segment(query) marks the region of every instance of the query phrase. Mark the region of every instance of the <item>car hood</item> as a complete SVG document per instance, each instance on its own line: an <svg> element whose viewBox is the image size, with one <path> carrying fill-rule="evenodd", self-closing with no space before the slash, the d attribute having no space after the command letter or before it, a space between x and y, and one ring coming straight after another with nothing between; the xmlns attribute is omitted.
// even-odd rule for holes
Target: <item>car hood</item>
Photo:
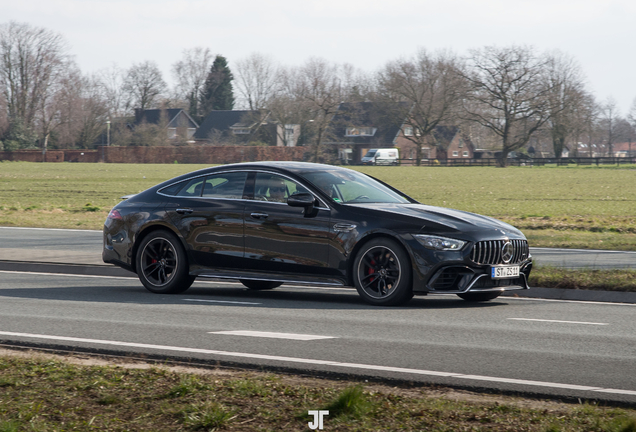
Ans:
<svg viewBox="0 0 636 432"><path fill-rule="evenodd" d="M490 217L464 211L420 204L399 204L374 203L370 204L354 204L357 208L386 213L396 214L397 219L403 219L399 216L410 218L411 222L421 224L420 232L440 231L453 232L463 232L467 233L479 231L482 235L486 234L490 237L497 237L526 238L517 228L506 223Z"/></svg>

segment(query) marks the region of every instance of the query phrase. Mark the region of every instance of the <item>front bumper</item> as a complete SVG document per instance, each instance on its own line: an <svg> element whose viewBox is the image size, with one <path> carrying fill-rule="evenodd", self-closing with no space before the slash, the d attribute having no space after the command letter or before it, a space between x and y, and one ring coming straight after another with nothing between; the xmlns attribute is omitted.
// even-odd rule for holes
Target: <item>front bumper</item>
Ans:
<svg viewBox="0 0 636 432"><path fill-rule="evenodd" d="M529 257L519 264L520 268L520 273L518 277L507 279L492 279L490 276L490 266L478 266L454 265L444 266L436 270L434 274L430 277L426 285L426 291L431 294L435 293L444 294L458 294L472 292L484 292L499 291L522 290L529 289L528 281L532 266L532 259Z"/></svg>

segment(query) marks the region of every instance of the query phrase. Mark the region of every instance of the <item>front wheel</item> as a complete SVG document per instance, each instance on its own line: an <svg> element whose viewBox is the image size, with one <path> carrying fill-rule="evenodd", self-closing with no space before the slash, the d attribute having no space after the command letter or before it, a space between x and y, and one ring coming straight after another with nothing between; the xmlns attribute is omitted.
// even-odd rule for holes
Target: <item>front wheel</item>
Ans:
<svg viewBox="0 0 636 432"><path fill-rule="evenodd" d="M153 232L143 239L138 249L136 257L136 268L139 279L148 290L154 293L171 294L184 292L191 286L196 277L189 275L189 268L185 251L178 238L172 233L162 230Z"/></svg>
<svg viewBox="0 0 636 432"><path fill-rule="evenodd" d="M259 280L253 280L242 279L238 280L247 288L253 290L267 290L276 288L282 285L282 282L267 281Z"/></svg>
<svg viewBox="0 0 636 432"><path fill-rule="evenodd" d="M363 246L356 256L353 268L353 276L354 284L360 296L368 303L381 306L391 306L403 304L413 297L411 282L411 266L409 257L405 250L395 241L385 238L378 238L370 241Z"/></svg>
<svg viewBox="0 0 636 432"><path fill-rule="evenodd" d="M492 300L500 296L503 293L500 291L493 291L489 292L470 292L459 294L457 294L459 297L467 301L474 302L482 302Z"/></svg>

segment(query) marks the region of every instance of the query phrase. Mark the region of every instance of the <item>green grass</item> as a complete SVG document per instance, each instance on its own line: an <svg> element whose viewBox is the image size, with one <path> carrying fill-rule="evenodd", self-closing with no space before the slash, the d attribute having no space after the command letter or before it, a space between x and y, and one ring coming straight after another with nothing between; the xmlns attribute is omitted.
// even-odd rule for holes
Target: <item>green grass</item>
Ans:
<svg viewBox="0 0 636 432"><path fill-rule="evenodd" d="M536 400L507 396L489 395L420 386L398 388L377 384L364 384L250 372L236 372L225 370L191 370L187 373L174 371L164 367L144 367L140 364L91 366L74 364L61 357L37 354L30 357L10 355L6 351L0 359L0 431L65 431L69 430L140 431L305 431L313 417L308 415L309 410L328 409L331 413L324 418L324 430L333 431L553 431L633 431L636 424L636 409L605 407L589 404L568 404L547 400ZM175 387L189 390L174 392ZM252 389L246 389L246 381Z"/></svg>
<svg viewBox="0 0 636 432"><path fill-rule="evenodd" d="M353 167L389 183L423 203L459 209L496 217L519 227L528 237L532 246L636 250L636 220L633 216L636 205L636 170L628 166L622 168L574 167L510 167L505 169L490 167L405 167ZM94 164L3 162L0 166L0 226L21 226L100 229L110 208L120 201L122 195L136 193L165 180L207 166L176 164Z"/></svg>
<svg viewBox="0 0 636 432"><path fill-rule="evenodd" d="M577 289L614 291L631 292L636 292L636 270L632 269L614 269L610 270L590 269L565 269L546 266L539 266L533 268L530 276L529 285L535 287Z"/></svg>

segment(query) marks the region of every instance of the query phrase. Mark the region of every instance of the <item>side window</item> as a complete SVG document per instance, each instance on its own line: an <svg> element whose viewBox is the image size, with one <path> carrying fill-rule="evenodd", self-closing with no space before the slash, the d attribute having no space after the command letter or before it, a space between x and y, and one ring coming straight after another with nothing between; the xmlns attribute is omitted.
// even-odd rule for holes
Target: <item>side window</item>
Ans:
<svg viewBox="0 0 636 432"><path fill-rule="evenodd" d="M173 196L177 194L187 182L180 182L164 188L159 191L161 193L165 195Z"/></svg>
<svg viewBox="0 0 636 432"><path fill-rule="evenodd" d="M231 199L242 199L244 191L247 174L246 172L230 172L217 174L206 177L202 197L209 197Z"/></svg>
<svg viewBox="0 0 636 432"><path fill-rule="evenodd" d="M279 175L264 173L256 173L254 189L254 199L256 200L286 203L289 196L298 193L310 193L307 189L295 182Z"/></svg>
<svg viewBox="0 0 636 432"><path fill-rule="evenodd" d="M185 197L200 197L202 192L205 177L197 177L185 183L185 185L179 192L176 196Z"/></svg>

